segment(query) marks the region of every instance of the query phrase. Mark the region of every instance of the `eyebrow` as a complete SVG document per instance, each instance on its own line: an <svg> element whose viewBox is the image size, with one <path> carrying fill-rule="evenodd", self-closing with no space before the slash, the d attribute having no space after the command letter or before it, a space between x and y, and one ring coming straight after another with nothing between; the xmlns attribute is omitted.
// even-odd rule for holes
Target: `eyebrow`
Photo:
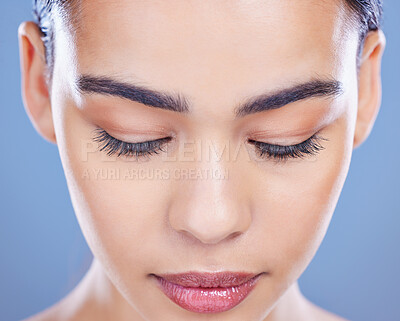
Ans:
<svg viewBox="0 0 400 321"><path fill-rule="evenodd" d="M83 75L79 77L77 84L77 88L81 93L94 94L100 94L119 97L143 104L147 106L169 110L182 113L189 113L189 105L188 101L184 96L174 93L167 93L146 88L142 86L135 85L122 82L107 77L99 76Z"/></svg>
<svg viewBox="0 0 400 321"><path fill-rule="evenodd" d="M154 107L181 113L190 113L190 106L189 99L178 93L171 93L149 89L143 86L122 82L108 77L102 76L81 75L76 84L79 91L83 94L100 94L119 97L143 104L150 107ZM324 98L333 98L343 94L343 84L339 81L332 79L313 79L313 80L269 93L258 95L247 99L235 108L235 117L237 118L256 113L268 110L276 109L298 101L319 97Z"/></svg>

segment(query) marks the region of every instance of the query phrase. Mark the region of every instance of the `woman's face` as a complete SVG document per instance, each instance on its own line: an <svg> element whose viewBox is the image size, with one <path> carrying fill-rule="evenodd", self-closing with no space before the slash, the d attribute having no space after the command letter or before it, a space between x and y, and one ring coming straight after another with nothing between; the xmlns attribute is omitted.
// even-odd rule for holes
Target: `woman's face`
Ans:
<svg viewBox="0 0 400 321"><path fill-rule="evenodd" d="M167 273L234 271L262 274L252 292L238 306L218 314L208 314L207 320L261 320L302 273L313 257L325 234L347 174L352 152L357 109L356 53L358 45L358 29L350 26L346 7L337 1L138 1L116 0L112 1L84 1L71 26L56 21L56 57L52 88L52 106L57 142L77 217L94 256L100 261L112 282L139 314L148 320L192 320L197 314L174 303L161 291L156 276ZM152 154L136 158L134 150L148 147ZM309 140L296 147L279 147L270 145L296 145ZM167 138L150 144L133 144Z"/></svg>

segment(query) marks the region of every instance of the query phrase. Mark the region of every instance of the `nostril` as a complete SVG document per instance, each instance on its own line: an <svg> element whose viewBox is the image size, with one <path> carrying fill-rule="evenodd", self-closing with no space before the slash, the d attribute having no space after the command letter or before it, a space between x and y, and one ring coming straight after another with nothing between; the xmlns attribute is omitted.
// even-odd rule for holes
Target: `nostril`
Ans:
<svg viewBox="0 0 400 321"><path fill-rule="evenodd" d="M203 245L214 245L220 243L224 241L232 240L238 237L243 233L239 231L235 232L232 233L226 236L219 235L221 236L217 237L211 237L208 235L204 235L194 234L191 232L187 230L178 230L179 233L186 243L189 242L195 244L200 243Z"/></svg>
<svg viewBox="0 0 400 321"><path fill-rule="evenodd" d="M234 239L238 237L243 233L238 231L233 233L226 239L230 239L228 240L233 239Z"/></svg>

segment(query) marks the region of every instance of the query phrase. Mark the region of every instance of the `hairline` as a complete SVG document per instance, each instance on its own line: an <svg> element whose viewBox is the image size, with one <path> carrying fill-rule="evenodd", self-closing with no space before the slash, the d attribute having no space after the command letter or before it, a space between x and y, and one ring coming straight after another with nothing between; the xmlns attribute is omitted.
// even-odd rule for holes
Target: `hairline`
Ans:
<svg viewBox="0 0 400 321"><path fill-rule="evenodd" d="M61 19L62 23L68 30L70 32L76 35L81 27L82 13L82 0L44 0L49 2L53 2L51 10L54 10L54 13L50 13L52 22L52 28L50 36L50 46L51 46L49 55L46 54L46 58L48 58L49 62L47 70L47 81L49 85L51 84L54 70L55 54L55 45L56 41L54 23L56 17ZM347 17L345 22L347 26L359 30L358 35L359 37L356 58L357 74L359 70L363 48L366 36L369 32L377 30L381 28L380 19L377 20L376 28L371 29L362 21L360 13L356 10L355 6L351 4L349 0L337 0L338 4L342 3L346 11Z"/></svg>

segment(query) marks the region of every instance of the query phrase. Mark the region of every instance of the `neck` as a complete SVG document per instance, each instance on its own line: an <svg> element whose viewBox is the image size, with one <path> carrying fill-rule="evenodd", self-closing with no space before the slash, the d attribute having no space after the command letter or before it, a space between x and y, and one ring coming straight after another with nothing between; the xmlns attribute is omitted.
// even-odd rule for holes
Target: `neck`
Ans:
<svg viewBox="0 0 400 321"><path fill-rule="evenodd" d="M144 318L132 307L115 287L106 274L98 260L94 258L89 270L81 281L67 297L60 303L62 308L60 310L64 320L94 320L101 321L105 320L124 321L144 321ZM300 320L298 321L308 320L310 314L311 304L301 293L297 282L294 282L277 302L268 315L263 321Z"/></svg>

